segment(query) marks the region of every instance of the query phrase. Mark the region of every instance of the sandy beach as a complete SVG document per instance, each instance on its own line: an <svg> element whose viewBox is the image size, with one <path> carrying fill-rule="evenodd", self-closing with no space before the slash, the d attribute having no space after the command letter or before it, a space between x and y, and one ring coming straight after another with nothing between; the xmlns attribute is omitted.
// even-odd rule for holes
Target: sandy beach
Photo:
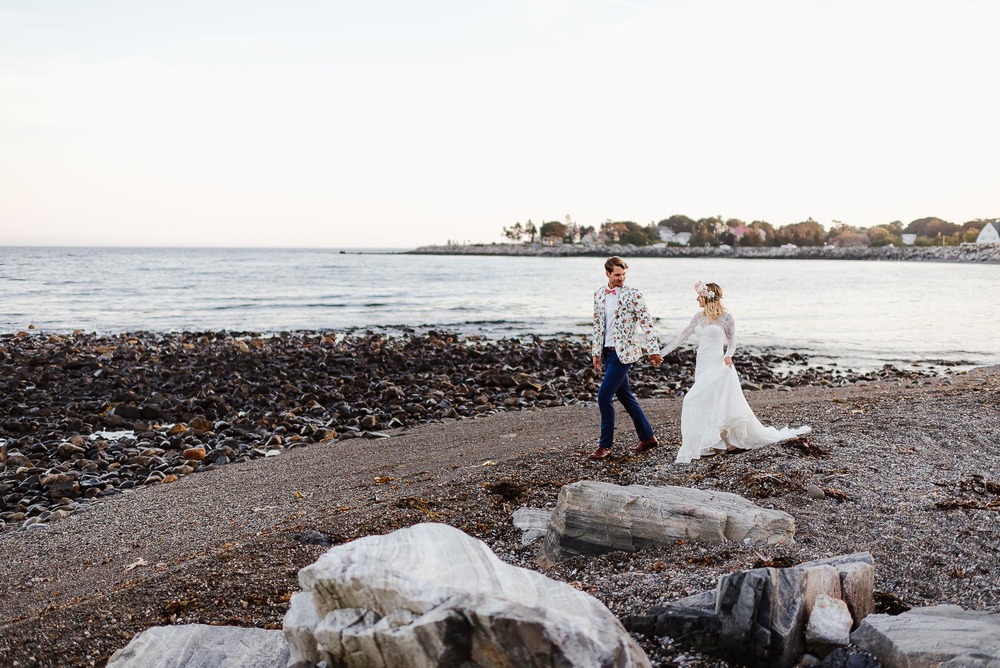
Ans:
<svg viewBox="0 0 1000 668"><path fill-rule="evenodd" d="M332 545L426 521L447 522L486 542L503 560L537 570L534 546L524 549L509 516L519 506L552 507L561 485L585 478L624 484L671 484L729 491L792 514L798 526L794 546L687 545L566 561L542 571L593 594L621 618L713 586L720 574L765 564L782 565L862 550L873 553L881 610L948 602L983 610L1000 610L1000 527L996 519L1000 506L1000 368L986 368L945 378L868 382L841 387L751 391L747 396L764 422L810 424L815 430L807 442L676 465L672 461L679 442L679 398L644 399L662 446L643 456L622 456L633 437L619 428L616 458L599 464L585 460L596 439L597 409L592 403L514 411L390 430L390 438L322 442L180 478L175 482L148 485L87 504L84 510L39 529L21 528L0 534L5 567L0 575L0 664L12 666L100 666L136 633L152 625L193 622L279 628L299 571ZM726 665L660 639L640 639L655 665ZM827 491L823 500L809 499L803 487L811 482Z"/></svg>

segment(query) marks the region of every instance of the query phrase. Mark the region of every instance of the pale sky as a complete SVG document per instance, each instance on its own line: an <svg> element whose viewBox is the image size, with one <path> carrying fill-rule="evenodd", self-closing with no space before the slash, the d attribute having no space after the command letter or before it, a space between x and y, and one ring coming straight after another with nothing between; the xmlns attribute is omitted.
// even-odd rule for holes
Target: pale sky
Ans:
<svg viewBox="0 0 1000 668"><path fill-rule="evenodd" d="M651 223L675 214L763 220L779 226L808 219L866 226L935 215L955 223L1000 214L1000 2L978 1L455 0L262 1L256 0L0 0L0 245L370 247L410 247L427 243L500 241L504 225L565 219L595 226L608 219Z"/></svg>

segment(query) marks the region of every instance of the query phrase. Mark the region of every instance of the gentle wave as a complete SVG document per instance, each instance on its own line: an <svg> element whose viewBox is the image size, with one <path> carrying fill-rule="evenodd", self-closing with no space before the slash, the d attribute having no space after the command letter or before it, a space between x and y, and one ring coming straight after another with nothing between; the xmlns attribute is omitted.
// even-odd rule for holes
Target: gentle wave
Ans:
<svg viewBox="0 0 1000 668"><path fill-rule="evenodd" d="M116 333L127 331L254 331L264 333L294 330L409 329L434 328L489 337L589 335L593 292L604 280L600 258L538 258L383 255L376 256L311 250L26 249L0 248L0 332L18 332L33 324L43 331ZM1000 327L1000 291L969 290L967 286L1000 284L1000 265L841 261L630 258L629 283L642 289L663 342L682 329L697 308L691 286L698 280L719 282L726 292L725 302L736 318L740 346L796 353L866 369L884 364L923 364L926 360L1000 365L1000 354L992 344Z"/></svg>

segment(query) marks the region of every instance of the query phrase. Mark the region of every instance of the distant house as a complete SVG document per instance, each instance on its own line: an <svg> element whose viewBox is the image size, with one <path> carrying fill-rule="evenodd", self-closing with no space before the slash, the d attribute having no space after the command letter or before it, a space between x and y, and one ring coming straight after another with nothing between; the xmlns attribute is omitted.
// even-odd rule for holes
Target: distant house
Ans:
<svg viewBox="0 0 1000 668"><path fill-rule="evenodd" d="M657 230L660 240L668 244L688 245L691 237L691 232L683 232L675 233L670 227L664 226L659 226Z"/></svg>
<svg viewBox="0 0 1000 668"><path fill-rule="evenodd" d="M905 233L901 235L902 239L902 243L907 246L914 245L918 234L909 233Z"/></svg>
<svg viewBox="0 0 1000 668"><path fill-rule="evenodd" d="M596 244L599 240L597 233L592 231L587 233L581 237L580 242L585 245L592 246Z"/></svg>
<svg viewBox="0 0 1000 668"><path fill-rule="evenodd" d="M675 243L675 233L673 229L669 227L665 226L659 226L657 230L658 235L661 241L667 243Z"/></svg>
<svg viewBox="0 0 1000 668"><path fill-rule="evenodd" d="M766 241L767 235L765 230L760 227L754 228L742 223L727 226L726 231L733 235L733 239L736 241L741 241L749 234L756 234L759 240L762 242Z"/></svg>
<svg viewBox="0 0 1000 668"><path fill-rule="evenodd" d="M750 228L746 225L741 223L741 224L731 226L727 229L733 236L735 240L739 241L750 232Z"/></svg>
<svg viewBox="0 0 1000 668"><path fill-rule="evenodd" d="M1000 222L992 222L984 225L984 226L977 237L976 242L977 244L1000 243Z"/></svg>
<svg viewBox="0 0 1000 668"><path fill-rule="evenodd" d="M549 246L553 246L562 245L564 241L562 237L556 236L548 236L541 239L543 245Z"/></svg>

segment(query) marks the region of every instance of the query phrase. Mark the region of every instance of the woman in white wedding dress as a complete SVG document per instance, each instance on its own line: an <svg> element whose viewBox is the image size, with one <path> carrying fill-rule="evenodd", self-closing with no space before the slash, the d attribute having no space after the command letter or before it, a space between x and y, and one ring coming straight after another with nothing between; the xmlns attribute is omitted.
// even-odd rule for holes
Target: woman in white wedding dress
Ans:
<svg viewBox="0 0 1000 668"><path fill-rule="evenodd" d="M681 420L682 444L675 462L686 463L701 457L731 450L759 448L811 432L810 426L779 429L764 425L757 419L745 398L732 359L735 348L735 321L721 304L722 290L716 283L703 284L699 282L695 286L701 311L695 315L688 326L659 353L665 356L694 333L698 338L694 384L683 400Z"/></svg>

